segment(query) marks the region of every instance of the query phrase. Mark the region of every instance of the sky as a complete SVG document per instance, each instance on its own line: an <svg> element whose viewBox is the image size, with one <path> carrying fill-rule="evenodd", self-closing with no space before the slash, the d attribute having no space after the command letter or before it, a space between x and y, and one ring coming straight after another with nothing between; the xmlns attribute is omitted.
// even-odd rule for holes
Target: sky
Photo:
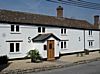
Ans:
<svg viewBox="0 0 100 74"><path fill-rule="evenodd" d="M56 8L60 5L63 7L64 11L64 17L77 19L86 20L91 23L95 22L92 20L94 20L93 17L95 15L100 15L100 10L89 9L85 8L78 7L69 5L59 4L54 3L46 1L47 0L0 0L0 9L3 9L17 11L26 12L38 14L48 15L52 16L56 16ZM97 3L100 3L100 0L83 0L86 1Z"/></svg>

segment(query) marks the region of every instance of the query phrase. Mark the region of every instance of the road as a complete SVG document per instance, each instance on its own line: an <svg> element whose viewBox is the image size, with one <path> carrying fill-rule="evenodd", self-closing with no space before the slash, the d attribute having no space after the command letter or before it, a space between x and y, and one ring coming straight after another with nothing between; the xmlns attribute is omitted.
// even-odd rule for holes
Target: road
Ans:
<svg viewBox="0 0 100 74"><path fill-rule="evenodd" d="M29 73L32 74L100 74L100 61L96 61L94 62L89 63L85 64L82 64L74 66L64 68L52 70L39 72L33 73Z"/></svg>

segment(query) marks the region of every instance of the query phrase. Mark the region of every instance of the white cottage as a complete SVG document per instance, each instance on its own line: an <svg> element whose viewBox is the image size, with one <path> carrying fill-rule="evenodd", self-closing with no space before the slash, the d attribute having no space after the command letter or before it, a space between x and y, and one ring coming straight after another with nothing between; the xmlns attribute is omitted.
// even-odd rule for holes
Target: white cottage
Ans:
<svg viewBox="0 0 100 74"><path fill-rule="evenodd" d="M27 53L28 51L34 49L38 49L40 53L43 58L47 58L48 60L53 59L57 57L59 57L60 54L64 54L73 53L84 52L84 49L90 50L99 50L100 48L100 38L99 23L98 25L99 20L99 16L95 16L95 25L92 25L85 20L81 20L66 18L63 17L63 9L60 5L57 9L57 16L51 16L36 14L29 13L23 12L14 11L4 10L0 10L0 56L5 55L6 55L10 58L8 59L23 58L27 55Z"/></svg>

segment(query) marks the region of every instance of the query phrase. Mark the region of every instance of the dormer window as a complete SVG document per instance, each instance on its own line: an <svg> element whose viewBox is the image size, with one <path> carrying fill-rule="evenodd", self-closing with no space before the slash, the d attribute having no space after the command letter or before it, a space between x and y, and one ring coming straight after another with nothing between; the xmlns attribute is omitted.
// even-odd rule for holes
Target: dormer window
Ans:
<svg viewBox="0 0 100 74"><path fill-rule="evenodd" d="M19 32L19 25L11 25L11 32Z"/></svg>
<svg viewBox="0 0 100 74"><path fill-rule="evenodd" d="M92 36L92 30L89 30L89 36Z"/></svg>
<svg viewBox="0 0 100 74"><path fill-rule="evenodd" d="M66 35L66 28L61 28L61 33L62 35Z"/></svg>
<svg viewBox="0 0 100 74"><path fill-rule="evenodd" d="M45 33L45 27L38 27L38 33Z"/></svg>

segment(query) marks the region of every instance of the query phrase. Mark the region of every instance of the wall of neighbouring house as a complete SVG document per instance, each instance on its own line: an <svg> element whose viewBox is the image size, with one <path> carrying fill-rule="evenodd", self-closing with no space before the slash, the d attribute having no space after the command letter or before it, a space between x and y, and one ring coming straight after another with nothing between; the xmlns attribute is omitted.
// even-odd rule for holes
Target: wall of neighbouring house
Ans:
<svg viewBox="0 0 100 74"><path fill-rule="evenodd" d="M61 49L61 54L71 53L84 51L84 30L71 29L67 29L68 31L66 36L64 37L68 40L67 43L67 48L65 49ZM63 38L62 39L63 41Z"/></svg>
<svg viewBox="0 0 100 74"><path fill-rule="evenodd" d="M89 35L89 30L86 30L85 33L85 49L91 50L95 50L100 49L99 44L100 46L99 40L100 42L99 35L99 31L96 31L92 30L92 35ZM93 46L89 46L89 41L92 41L93 42Z"/></svg>

